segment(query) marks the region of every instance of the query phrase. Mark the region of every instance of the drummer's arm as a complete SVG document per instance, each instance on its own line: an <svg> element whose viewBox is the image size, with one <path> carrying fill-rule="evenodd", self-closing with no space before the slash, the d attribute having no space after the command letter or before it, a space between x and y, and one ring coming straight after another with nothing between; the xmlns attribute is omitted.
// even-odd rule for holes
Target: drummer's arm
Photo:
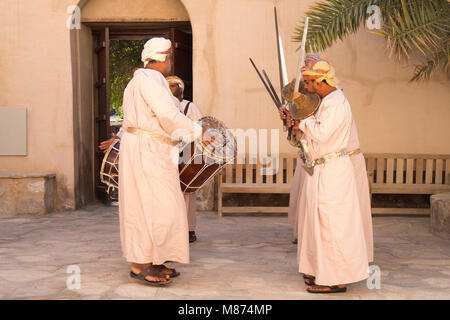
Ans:
<svg viewBox="0 0 450 320"><path fill-rule="evenodd" d="M127 126L126 128L125 124L122 124L122 125L119 131L116 136L117 137L120 139L122 138L123 134L123 133L127 131Z"/></svg>

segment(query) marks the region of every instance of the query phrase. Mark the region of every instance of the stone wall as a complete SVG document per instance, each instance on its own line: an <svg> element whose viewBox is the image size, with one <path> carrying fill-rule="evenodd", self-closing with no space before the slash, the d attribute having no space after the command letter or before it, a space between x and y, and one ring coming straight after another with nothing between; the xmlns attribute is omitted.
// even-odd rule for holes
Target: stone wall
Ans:
<svg viewBox="0 0 450 320"><path fill-rule="evenodd" d="M39 173L0 173L0 214L39 214L48 213L54 210L55 188L55 174Z"/></svg>

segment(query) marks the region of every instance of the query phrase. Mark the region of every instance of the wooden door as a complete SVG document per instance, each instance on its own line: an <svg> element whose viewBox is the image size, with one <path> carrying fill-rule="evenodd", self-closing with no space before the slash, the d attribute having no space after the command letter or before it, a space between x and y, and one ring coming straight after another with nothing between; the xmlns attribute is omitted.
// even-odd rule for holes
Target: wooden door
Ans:
<svg viewBox="0 0 450 320"><path fill-rule="evenodd" d="M173 60L174 62L173 67L172 74L177 76L181 78L185 83L184 98L190 101L193 101L193 95L192 72L192 34L175 28L171 28L171 39L173 47Z"/></svg>
<svg viewBox="0 0 450 320"><path fill-rule="evenodd" d="M95 166L95 175L96 195L97 199L103 200L107 200L106 193L107 187L100 180L100 176L99 174L104 153L97 148L101 141L107 140L110 136L110 112L109 108L110 92L109 65L109 28L106 27L102 29L93 31L94 45L94 114L94 124Z"/></svg>
<svg viewBox="0 0 450 320"><path fill-rule="evenodd" d="M185 98L192 101L192 34L188 31L181 31L180 29L186 30L186 25L179 29L178 27L158 28L143 28L135 29L131 28L105 27L96 27L93 29L94 47L94 100L95 120L94 129L96 198L103 201L109 201L111 197L108 197L106 192L107 188L100 180L100 170L104 153L98 149L98 145L103 141L109 139L111 135L110 120L110 40L148 40L155 37L164 37L171 40L174 49L173 60L174 62L171 74L179 76L185 83Z"/></svg>

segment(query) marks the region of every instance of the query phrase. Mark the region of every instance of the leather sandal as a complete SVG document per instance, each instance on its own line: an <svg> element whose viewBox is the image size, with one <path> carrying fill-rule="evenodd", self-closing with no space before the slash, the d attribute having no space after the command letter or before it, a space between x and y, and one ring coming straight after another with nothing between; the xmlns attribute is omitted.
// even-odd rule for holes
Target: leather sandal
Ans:
<svg viewBox="0 0 450 320"><path fill-rule="evenodd" d="M346 292L347 289L346 286L339 285L337 286L328 286L316 285L312 285L307 287L307 291L311 293L333 293Z"/></svg>
<svg viewBox="0 0 450 320"><path fill-rule="evenodd" d="M130 277L142 281L147 284L153 286L164 286L169 284L173 281L169 278L165 278L165 275L161 273L161 272L150 267L141 271L139 274L135 274L133 271L130 271ZM164 279L165 280L159 281L151 281L146 279L147 276Z"/></svg>
<svg viewBox="0 0 450 320"><path fill-rule="evenodd" d="M197 239L197 235L196 237L195 231L189 231L189 243L192 243L196 241Z"/></svg>
<svg viewBox="0 0 450 320"><path fill-rule="evenodd" d="M304 281L306 285L310 286L315 285L315 277L313 276L307 275L303 275Z"/></svg>
<svg viewBox="0 0 450 320"><path fill-rule="evenodd" d="M169 275L170 278L174 278L179 276L180 274L180 272L177 272L176 269L170 268L168 268L164 265L152 265L163 275ZM171 272L163 272L167 270Z"/></svg>

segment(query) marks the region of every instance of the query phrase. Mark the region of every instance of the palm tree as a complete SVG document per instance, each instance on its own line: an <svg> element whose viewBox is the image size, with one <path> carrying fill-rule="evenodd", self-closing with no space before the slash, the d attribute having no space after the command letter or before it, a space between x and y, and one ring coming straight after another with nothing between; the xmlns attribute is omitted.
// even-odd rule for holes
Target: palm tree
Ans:
<svg viewBox="0 0 450 320"><path fill-rule="evenodd" d="M429 79L431 75L436 69L441 68L447 72L449 64L450 46L449 34L450 30L450 4L448 0L322 0L310 8L306 14L309 18L307 45L307 52L319 52L331 46L338 38L342 40L348 35L357 31L360 27L373 13L368 13L368 7L372 5L378 6L382 22L381 29L374 33L386 37L387 46L390 50L389 57L395 56L400 62L409 59L411 53L415 51L420 52L423 62L415 67L414 74L410 81ZM300 26L296 28L293 40L300 43L303 33L304 19Z"/></svg>

